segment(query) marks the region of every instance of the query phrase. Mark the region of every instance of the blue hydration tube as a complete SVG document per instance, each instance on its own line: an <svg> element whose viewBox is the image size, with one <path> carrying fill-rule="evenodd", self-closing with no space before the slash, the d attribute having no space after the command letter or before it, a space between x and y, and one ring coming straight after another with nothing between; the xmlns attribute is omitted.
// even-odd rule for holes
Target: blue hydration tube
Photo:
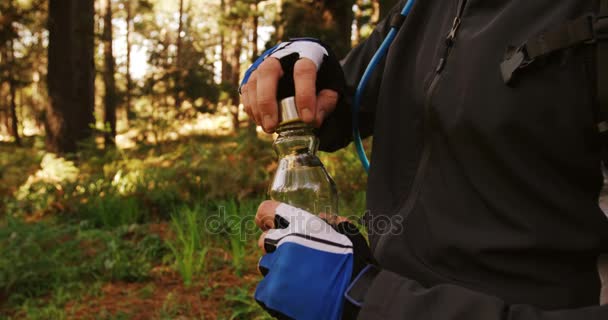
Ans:
<svg viewBox="0 0 608 320"><path fill-rule="evenodd" d="M359 113L363 94L368 82L376 68L378 64L382 61L396 36L399 27L392 26L388 34L368 65L357 87L352 106L352 120L353 138L357 154L366 172L369 172L370 163L365 153L359 129ZM415 1L416 0L408 0L401 12L401 16L407 16L411 10Z"/></svg>

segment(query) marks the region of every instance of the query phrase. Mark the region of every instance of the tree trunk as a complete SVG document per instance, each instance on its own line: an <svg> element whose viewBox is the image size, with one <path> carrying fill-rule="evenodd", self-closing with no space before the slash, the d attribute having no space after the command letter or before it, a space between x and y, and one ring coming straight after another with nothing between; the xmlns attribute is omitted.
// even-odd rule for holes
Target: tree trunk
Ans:
<svg viewBox="0 0 608 320"><path fill-rule="evenodd" d="M104 71L103 76L105 89L104 104L104 143L106 147L115 146L116 128L116 106L117 102L116 95L115 72L115 60L113 54L113 46L112 5L111 0L106 0L106 11L104 17L103 42L104 50Z"/></svg>
<svg viewBox="0 0 608 320"><path fill-rule="evenodd" d="M126 90L125 97L126 95L125 109L127 125L131 119L132 121L132 108L131 104L132 94L132 89L133 87L131 73L131 53L132 47L131 41L132 15L131 0L126 0L126 14L127 12L126 21Z"/></svg>
<svg viewBox="0 0 608 320"><path fill-rule="evenodd" d="M259 0L255 0L254 5L253 3L252 24L253 25L252 30L253 35L252 38L252 55L251 59L252 63L255 62L259 55L258 41L259 35L258 36L259 21L258 10Z"/></svg>
<svg viewBox="0 0 608 320"><path fill-rule="evenodd" d="M334 38L332 42L332 48L340 58L344 57L350 51L351 47L352 21L353 23L354 15L352 8L355 2L354 0L343 0L339 1L333 0L325 0L324 3L329 15L324 15L325 25L328 27L329 31L333 31Z"/></svg>
<svg viewBox="0 0 608 320"><path fill-rule="evenodd" d="M182 40L183 22L184 0L179 0L179 15L178 28L176 42L175 73L175 83L174 94L175 108L178 109L181 107L182 101L181 97L182 85L182 69L181 62Z"/></svg>
<svg viewBox="0 0 608 320"><path fill-rule="evenodd" d="M256 0L253 5L253 13L252 17L253 21L252 26L253 24L252 33L253 33L252 40L253 45L252 48L251 62L254 63L259 56L258 40L259 36L258 34L259 22L259 0ZM257 137L257 132L256 125L254 119L248 118L248 124L247 131L251 137Z"/></svg>
<svg viewBox="0 0 608 320"><path fill-rule="evenodd" d="M45 123L47 148L52 152L67 153L77 151L77 143L91 137L92 131L91 126L94 121L94 0L49 0L49 19L48 23L49 33L48 58L48 90L50 102L46 111L46 119Z"/></svg>
<svg viewBox="0 0 608 320"><path fill-rule="evenodd" d="M234 32L235 45L234 50L232 70L231 82L233 88L238 88L239 84L240 76L240 57L242 50L242 39L243 33L241 25L236 25ZM240 98L239 95L238 90L231 90L231 105L233 121L233 128L235 133L238 133L240 127L239 116L239 102Z"/></svg>
<svg viewBox="0 0 608 320"><path fill-rule="evenodd" d="M6 133L9 134L11 133L11 129L10 110L10 88L6 89L9 90L9 94L4 95L2 109L4 125L6 129ZM4 83L0 82L0 94L4 94ZM8 87L8 83L7 82L7 87Z"/></svg>
<svg viewBox="0 0 608 320"><path fill-rule="evenodd" d="M9 79L10 105L10 115L11 129L11 133L15 141L15 145L21 146L21 139L19 133L18 123L17 110L16 96L17 96L16 92L16 88L15 84L14 79Z"/></svg>
<svg viewBox="0 0 608 320"><path fill-rule="evenodd" d="M21 139L19 133L17 112L16 93L16 88L17 82L13 70L10 66L8 69L8 81L10 101L9 109L8 113L10 113L10 132L14 139L16 145L21 146ZM15 64L14 43L11 38L7 43L7 50L8 50L5 61L7 62L9 66ZM13 6L13 0L9 0L8 5L12 12Z"/></svg>
<svg viewBox="0 0 608 320"><path fill-rule="evenodd" d="M280 40L284 38L285 34L285 30L283 18L283 0L277 0L277 10L275 20L276 30L276 34L277 40Z"/></svg>
<svg viewBox="0 0 608 320"><path fill-rule="evenodd" d="M230 43L229 39L226 39L226 33L227 35L226 28L227 26L222 24L220 27L220 46L221 68L221 82L225 83L229 82L230 76L231 75L230 66L228 58L226 43ZM221 0L220 5L220 9L222 16L226 14L226 0Z"/></svg>

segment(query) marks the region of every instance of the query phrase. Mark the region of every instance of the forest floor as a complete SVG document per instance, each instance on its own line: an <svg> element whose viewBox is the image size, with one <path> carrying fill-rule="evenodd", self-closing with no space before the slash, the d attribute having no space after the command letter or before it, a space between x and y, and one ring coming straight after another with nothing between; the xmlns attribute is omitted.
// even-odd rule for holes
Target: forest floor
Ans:
<svg viewBox="0 0 608 320"><path fill-rule="evenodd" d="M101 294L90 294L67 302L64 307L65 314L74 319L86 319L94 315L96 319L105 318L142 319L205 319L238 318L241 313L245 317L265 318L251 299L255 285L261 278L255 267L257 260L249 256L246 263L247 268L240 277L231 268L222 268L218 270L211 271L206 274L207 279L200 279L189 287L185 287L179 274L167 266L159 265L153 268L150 273L150 279L138 282L121 281L104 283L100 289ZM224 257L215 257L226 260L228 254L219 252Z"/></svg>
<svg viewBox="0 0 608 320"><path fill-rule="evenodd" d="M63 158L43 151L42 137L30 137L20 149L4 142L0 147L0 319L265 319L269 318L251 297L260 278L256 267L260 254L255 242L260 232L251 226L257 206L264 198L269 179L276 166L270 140L228 135L224 136L185 136L176 141L154 144L139 142L131 149L100 150L96 145L86 146L77 154ZM356 214L363 213L365 176L351 149L321 156L335 180L341 193L341 211Z"/></svg>
<svg viewBox="0 0 608 320"><path fill-rule="evenodd" d="M99 291L86 294L81 297L66 301L63 310L68 318L79 319L133 319L137 320L156 319L238 319L241 313L244 317L265 318L251 298L255 284L261 279L255 267L257 260L249 255L245 264L246 268L240 276L228 267L206 272L206 279L198 279L188 287L185 286L179 273L165 265L157 265L150 270L149 279L137 282L121 281L104 282ZM229 261L229 253L219 251L213 258L217 260Z"/></svg>

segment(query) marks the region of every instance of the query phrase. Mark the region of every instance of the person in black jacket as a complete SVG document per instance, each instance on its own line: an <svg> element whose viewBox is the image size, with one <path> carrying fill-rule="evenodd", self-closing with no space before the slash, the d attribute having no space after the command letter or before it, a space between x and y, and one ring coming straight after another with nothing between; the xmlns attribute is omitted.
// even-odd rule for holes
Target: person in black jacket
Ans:
<svg viewBox="0 0 608 320"><path fill-rule="evenodd" d="M505 320L526 319L608 319L608 306L599 305L600 282L597 266L598 258L608 251L608 220L597 204L602 185L601 156L602 142L597 126L599 115L597 97L595 46L572 46L547 55L517 73L516 79L507 85L500 67L509 46L522 44L544 30L600 10L600 0L425 0L418 0L400 29L386 57L366 90L360 114L362 135L374 137L365 216L371 250L379 268L359 278L363 284L355 286L362 298L357 304L359 319ZM322 150L335 151L351 143L351 118L349 90L318 87L323 66L331 53L316 61L318 55L298 51L300 59L287 67L283 55L268 55L240 89L246 110L269 134L278 124L276 89L280 76L294 76L296 87L296 103L303 121L318 125ZM380 23L372 35L341 61L347 87L355 87L390 26L389 18ZM265 230L275 228L277 203L266 203L259 208L258 222ZM290 286L285 282L275 292L276 305L282 305L279 295ZM288 311L278 310L280 315L291 317ZM398 14L404 0L392 12ZM391 224L377 223L387 217Z"/></svg>

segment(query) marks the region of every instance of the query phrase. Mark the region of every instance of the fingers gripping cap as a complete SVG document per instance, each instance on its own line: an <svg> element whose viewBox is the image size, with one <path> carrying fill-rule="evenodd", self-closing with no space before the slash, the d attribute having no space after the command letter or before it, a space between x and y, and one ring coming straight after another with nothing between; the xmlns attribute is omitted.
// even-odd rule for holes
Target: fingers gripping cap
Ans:
<svg viewBox="0 0 608 320"><path fill-rule="evenodd" d="M298 112L294 96L280 100L280 125L289 123L299 121L301 120Z"/></svg>

